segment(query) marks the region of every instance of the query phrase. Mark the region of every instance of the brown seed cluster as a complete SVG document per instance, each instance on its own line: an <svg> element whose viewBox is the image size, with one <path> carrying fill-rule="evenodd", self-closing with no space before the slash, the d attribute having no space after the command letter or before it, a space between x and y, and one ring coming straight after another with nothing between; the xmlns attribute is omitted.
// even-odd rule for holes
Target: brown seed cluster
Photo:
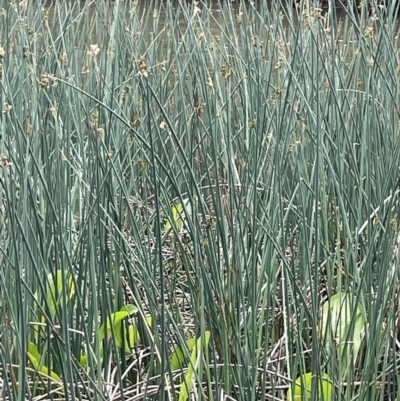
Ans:
<svg viewBox="0 0 400 401"><path fill-rule="evenodd" d="M229 77L231 74L231 72L228 66L224 65L222 65L221 68L221 75L225 78L229 78Z"/></svg>
<svg viewBox="0 0 400 401"><path fill-rule="evenodd" d="M89 50L87 51L87 55L92 58L96 58L100 51L100 49L98 45L96 44L92 44L89 46Z"/></svg>
<svg viewBox="0 0 400 401"><path fill-rule="evenodd" d="M12 105L7 102L4 103L3 114L5 114L9 113L12 108Z"/></svg>
<svg viewBox="0 0 400 401"><path fill-rule="evenodd" d="M40 84L41 88L44 89L49 85L51 84L54 86L56 86L58 82L58 78L53 75L54 74L44 73L46 74L42 74Z"/></svg>
<svg viewBox="0 0 400 401"><path fill-rule="evenodd" d="M148 77L150 73L150 69L147 66L147 64L145 58L142 56L136 61L137 65L139 72L138 70L139 75L141 75L147 78Z"/></svg>
<svg viewBox="0 0 400 401"><path fill-rule="evenodd" d="M3 155L2 154L0 161L1 168L2 167L8 167L12 165L12 164L9 160L7 156Z"/></svg>

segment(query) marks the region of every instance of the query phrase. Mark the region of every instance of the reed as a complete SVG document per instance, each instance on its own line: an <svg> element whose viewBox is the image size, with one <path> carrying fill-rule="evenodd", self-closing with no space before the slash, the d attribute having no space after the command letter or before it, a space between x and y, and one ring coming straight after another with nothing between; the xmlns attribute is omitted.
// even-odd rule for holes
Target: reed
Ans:
<svg viewBox="0 0 400 401"><path fill-rule="evenodd" d="M0 17L0 72L1 78L0 153L1 230L0 242L0 398L7 400L189 400L251 400L284 399L290 389L294 400L301 384L314 394L312 399L398 399L398 302L399 290L398 245L400 144L399 127L399 58L395 1L385 9L374 3L359 10L353 3L344 11L304 1L294 6L288 2L147 2L120 1L50 2L2 2ZM336 306L341 293L346 294L345 308Z"/></svg>

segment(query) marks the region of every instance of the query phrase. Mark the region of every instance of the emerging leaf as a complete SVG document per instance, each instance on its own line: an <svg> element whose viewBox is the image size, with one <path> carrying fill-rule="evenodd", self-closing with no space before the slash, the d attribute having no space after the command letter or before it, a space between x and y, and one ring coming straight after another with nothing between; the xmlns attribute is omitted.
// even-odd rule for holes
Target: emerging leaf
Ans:
<svg viewBox="0 0 400 401"><path fill-rule="evenodd" d="M102 324L99 331L98 340L99 342L103 341L106 336L114 331L115 338L115 342L118 347L122 349L129 353L131 352L131 347L135 345L139 341L140 337L137 328L133 325L129 325L127 329L128 331L126 340L123 336L122 322L125 318L138 312L138 308L131 304L127 304L120 309L120 311L113 313L107 318L106 322ZM84 367L87 363L87 355L83 354L80 358L80 364ZM101 355L103 354L103 350L101 349ZM94 343L90 344L93 348Z"/></svg>
<svg viewBox="0 0 400 401"><path fill-rule="evenodd" d="M112 314L107 318L106 322L101 325L99 332L99 336L98 338L100 342L110 333L111 333L113 329L116 335L117 328L121 323L123 319L129 316L138 312L138 308L133 305L125 305L121 310Z"/></svg>
<svg viewBox="0 0 400 401"><path fill-rule="evenodd" d="M295 382L294 391L290 388L287 394L287 401L310 401L316 399L312 396L313 382L314 378L310 372L297 378ZM333 387L330 379L327 374L322 374L321 378L318 381L318 401L333 401L332 393Z"/></svg>
<svg viewBox="0 0 400 401"><path fill-rule="evenodd" d="M167 231L175 227L176 231L178 231L182 230L184 224L185 216L185 211L190 213L190 204L189 199L184 199L183 203L179 203L171 208L171 213L169 218L164 227L165 230Z"/></svg>
<svg viewBox="0 0 400 401"><path fill-rule="evenodd" d="M47 285L46 296L50 311L55 314L58 303L62 302L62 297L65 290L65 296L67 302L72 298L75 292L74 280L71 274L65 273L68 282L64 283L63 278L63 273L60 269L56 271L55 277L51 272L47 277Z"/></svg>
<svg viewBox="0 0 400 401"><path fill-rule="evenodd" d="M171 357L171 370L176 370L182 368L184 365L189 359L190 355L186 353L186 349L182 346L178 346L175 350ZM186 341L186 345L189 352L191 352L196 344L196 338L191 338Z"/></svg>
<svg viewBox="0 0 400 401"><path fill-rule="evenodd" d="M31 342L28 342L28 346L27 355L29 360L37 372L47 377L50 377L54 381L60 383L62 382L61 378L54 372L53 372L47 367L42 364L42 357L39 352L36 346L36 345Z"/></svg>
<svg viewBox="0 0 400 401"><path fill-rule="evenodd" d="M41 358L41 356L35 344L29 341L28 342L27 352L35 359L40 362Z"/></svg>
<svg viewBox="0 0 400 401"><path fill-rule="evenodd" d="M200 359L203 354L203 349L206 349L208 345L210 337L210 331L206 331L203 336L198 338L194 347L193 347L187 372L184 379L183 383L182 383L178 401L187 401L188 397L189 397L189 393L193 385L193 377L195 372L198 368ZM201 340L204 339L204 342Z"/></svg>
<svg viewBox="0 0 400 401"><path fill-rule="evenodd" d="M363 332L366 322L361 303L356 301L352 295L344 292L333 295L323 306L322 311L322 321L320 334L328 354L336 351L331 346L336 347L337 355L341 369L342 376L344 375L350 364L355 362L361 346Z"/></svg>

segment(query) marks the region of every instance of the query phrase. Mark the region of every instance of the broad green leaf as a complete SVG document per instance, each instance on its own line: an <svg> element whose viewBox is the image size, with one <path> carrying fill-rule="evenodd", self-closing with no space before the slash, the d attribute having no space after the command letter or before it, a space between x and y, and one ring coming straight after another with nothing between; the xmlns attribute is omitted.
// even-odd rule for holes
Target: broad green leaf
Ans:
<svg viewBox="0 0 400 401"><path fill-rule="evenodd" d="M146 321L150 328L152 325L152 318L151 316L147 316L146 319Z"/></svg>
<svg viewBox="0 0 400 401"><path fill-rule="evenodd" d="M169 230L174 226L178 232L181 230L183 226L182 213L183 215L183 206L180 202L178 205L172 207L170 216L165 224L164 228L167 232Z"/></svg>
<svg viewBox="0 0 400 401"><path fill-rule="evenodd" d="M193 385L193 378L195 371L198 367L198 362L201 357L203 353L203 348L206 349L208 345L210 337L210 331L206 331L203 336L204 344L202 341L202 337L199 337L196 342L196 345L193 347L187 372L186 374L179 393L179 397L178 401L185 401L189 398L189 393Z"/></svg>
<svg viewBox="0 0 400 401"><path fill-rule="evenodd" d="M39 336L43 338L46 336L44 328L39 322L41 323L45 323L46 321L45 317L40 313L38 305L40 304L39 299L38 293L37 290L34 294L34 306L33 311L34 315L33 316L32 321L37 322L37 324L32 324L31 326L35 334L34 335L34 339L37 343L39 339Z"/></svg>
<svg viewBox="0 0 400 401"><path fill-rule="evenodd" d="M82 354L84 355L81 355L79 362L81 366L86 366L87 362L87 354ZM104 352L102 348L100 350L100 357L103 357L103 354ZM94 344L89 345L92 347L93 347Z"/></svg>
<svg viewBox="0 0 400 401"><path fill-rule="evenodd" d="M47 283L46 296L50 311L55 314L56 308L58 303L62 302L63 291L66 291L66 300L69 301L73 296L75 292L75 289L73 277L68 273L64 273L67 277L67 283L64 284L63 279L63 273L60 269L56 271L55 278L52 273L47 275Z"/></svg>
<svg viewBox="0 0 400 401"><path fill-rule="evenodd" d="M81 366L86 366L87 362L87 354L82 354L84 355L81 355L79 362Z"/></svg>
<svg viewBox="0 0 400 401"><path fill-rule="evenodd" d="M124 305L120 310L121 311L125 311L129 312L130 315L135 314L138 312L138 308L135 305L131 304L126 304L128 305Z"/></svg>
<svg viewBox="0 0 400 401"><path fill-rule="evenodd" d="M28 346L27 355L29 359L29 360L35 369L36 370L40 373L50 378L59 383L63 382L62 381L60 377L54 372L53 372L41 363L42 357L39 352L35 344L28 342Z"/></svg>
<svg viewBox="0 0 400 401"><path fill-rule="evenodd" d="M137 326L131 325L128 328L128 340L130 346L135 345L139 342L140 338L139 332L136 327Z"/></svg>
<svg viewBox="0 0 400 401"><path fill-rule="evenodd" d="M171 370L176 370L182 368L184 365L189 359L190 355L186 353L185 347L181 346L177 346L175 350L171 357ZM189 352L191 352L196 344L196 338L191 338L186 341L186 346Z"/></svg>
<svg viewBox="0 0 400 401"><path fill-rule="evenodd" d="M121 320L115 327L115 341L117 346L122 349L125 349L125 352L130 353L133 346L136 345L140 338L139 333L137 329L134 325L130 325L127 327L128 333L127 332L128 335L126 341L123 337L122 322Z"/></svg>
<svg viewBox="0 0 400 401"><path fill-rule="evenodd" d="M296 379L294 389L290 388L287 394L287 401L310 401L316 399L312 395L313 382L314 378L311 373L307 373ZM322 374L321 378L318 380L319 384L318 393L318 401L332 401L333 399L332 395L333 387L330 379L327 374Z"/></svg>
<svg viewBox="0 0 400 401"><path fill-rule="evenodd" d="M131 353L131 347L135 345L139 339L138 331L135 326L131 325L128 326L128 336L126 341L123 337L122 320L119 320L115 325L115 340L116 344L119 348L124 349L127 353ZM138 312L138 308L134 305L128 304L121 308L119 312L128 312L131 316L131 314L135 314Z"/></svg>
<svg viewBox="0 0 400 401"><path fill-rule="evenodd" d="M178 231L182 230L184 224L185 218L185 214L184 210L186 209L186 212L190 213L190 203L189 199L185 199L184 198L183 203L179 203L175 206L172 207L171 210L170 216L163 228L167 231L171 229L173 226Z"/></svg>
<svg viewBox="0 0 400 401"><path fill-rule="evenodd" d="M27 352L32 356L38 361L42 360L41 359L41 356L35 344L29 341L28 342Z"/></svg>
<svg viewBox="0 0 400 401"><path fill-rule="evenodd" d="M106 322L101 325L99 332L98 341L100 342L104 340L104 338L114 330L115 339L116 345L120 348L124 348L126 352L131 352L130 346L135 345L139 339L139 334L135 326L131 325L128 326L128 337L129 341L124 341L122 334L122 323L123 319L129 316L138 312L138 308L132 304L128 304L119 309L121 310L112 314L107 318ZM80 358L80 363L83 367L87 364L87 354L83 354ZM103 351L104 350L100 349L101 355L103 355ZM93 348L94 343L90 344Z"/></svg>
<svg viewBox="0 0 400 401"><path fill-rule="evenodd" d="M137 328L133 325L129 325L128 328L128 342L125 343L125 351L127 352L131 352L131 347L137 344L140 340L140 334ZM152 318L153 317L149 316L145 318L147 323L151 328L152 322ZM119 346L117 342L117 345L121 348L123 348L122 340L121 338L121 342Z"/></svg>
<svg viewBox="0 0 400 401"><path fill-rule="evenodd" d="M350 364L355 362L361 346L363 332L366 322L360 302L356 302L354 296L344 292L333 295L323 306L322 311L322 321L320 334L326 349L329 354L336 351L332 347L332 343L336 349L337 355L340 365L342 375L344 375ZM354 317L354 329L350 333L351 324Z"/></svg>
<svg viewBox="0 0 400 401"><path fill-rule="evenodd" d="M121 321L125 318L133 314L137 313L138 309L133 305L125 305L121 310L112 314L107 318L106 322L102 324L99 331L99 335L98 339L100 343L113 329L116 334L116 328Z"/></svg>

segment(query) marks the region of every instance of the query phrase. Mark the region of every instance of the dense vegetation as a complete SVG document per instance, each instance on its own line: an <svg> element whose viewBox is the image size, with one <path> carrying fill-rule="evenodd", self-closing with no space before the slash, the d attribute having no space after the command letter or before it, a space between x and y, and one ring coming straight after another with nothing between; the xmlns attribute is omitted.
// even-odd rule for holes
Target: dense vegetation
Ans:
<svg viewBox="0 0 400 401"><path fill-rule="evenodd" d="M399 400L399 263L398 246L400 147L399 116L399 53L395 1L388 6L350 4L340 15L330 2L326 9L305 0L297 4L276 2L172 2L94 1L15 2L0 0L0 161L1 216L0 221L0 398L6 400L264 400L301 399L309 391L313 400Z"/></svg>

